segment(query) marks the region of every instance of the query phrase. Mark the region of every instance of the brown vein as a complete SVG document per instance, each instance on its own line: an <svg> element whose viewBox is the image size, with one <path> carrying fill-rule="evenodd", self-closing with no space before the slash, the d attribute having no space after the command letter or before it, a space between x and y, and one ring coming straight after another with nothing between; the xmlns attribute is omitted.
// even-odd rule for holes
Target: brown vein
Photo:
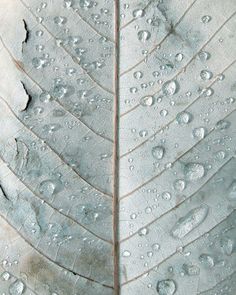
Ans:
<svg viewBox="0 0 236 295"><path fill-rule="evenodd" d="M38 249L29 241L16 229L10 221L1 214L0 215L0 216L8 225L14 229L21 238L22 239L33 249L39 254L47 259L55 265L69 272L77 275L85 279L94 283L96 283L104 287L113 289L113 287L102 283L98 281L91 278L85 276L76 272L72 269L64 266L59 262L55 261L46 254L48 253L43 253L42 251Z"/></svg>
<svg viewBox="0 0 236 295"><path fill-rule="evenodd" d="M154 133L148 138L135 147L131 149L127 152L120 156L122 157L119 158L122 158L128 155L145 144L150 141L151 138L167 127L168 127L173 123L175 122L176 117L173 118L173 119L163 126L161 127ZM236 61L235 59L233 62L232 62L225 68L217 74L215 78L210 84L205 87L208 88L215 84L215 81L216 83L218 78L217 78L220 73L223 73L227 71ZM201 100L202 95L201 94L195 98L191 103L187 105L188 106L180 111L181 112L188 110L192 105L194 105L200 98Z"/></svg>
<svg viewBox="0 0 236 295"><path fill-rule="evenodd" d="M171 208L153 220L141 227L148 227L159 220L160 219L165 216L169 213L175 209L179 207L186 202L191 198L196 195L197 195L197 193L211 181L218 173L220 171L234 158L232 157L231 157L214 173L210 176L210 178L205 181L198 189L183 200L180 202L175 206ZM120 243L122 243L128 240L134 236L139 232L137 231L135 232L133 232L132 235L130 235L127 237L121 240Z"/></svg>
<svg viewBox="0 0 236 295"><path fill-rule="evenodd" d="M61 215L67 218L84 229L91 234L97 238L107 243L112 244L112 242L101 237L91 230L85 226L77 220L71 216L68 215L62 211L61 211L48 202L35 191L21 178L17 174L10 165L8 165L8 164L0 154L0 158L3 163L7 165L8 170L12 171L11 172L34 196L41 201L43 200L45 204L46 204L51 208ZM20 191L23 192L24 190Z"/></svg>
<svg viewBox="0 0 236 295"><path fill-rule="evenodd" d="M17 61L16 60L13 55L9 49L6 45L4 41L0 35L0 41L2 42L3 46L7 52L18 69L28 77L34 84L38 86L38 88L42 91L46 91L36 80L32 78L28 72L26 71L21 63ZM82 124L92 132L96 135L112 143L113 143L113 140L106 136L99 133L95 130L89 126L89 125L79 118L72 112L68 109L57 99L52 96L53 99L55 103L56 103L64 110L71 115Z"/></svg>
<svg viewBox="0 0 236 295"><path fill-rule="evenodd" d="M119 0L115 0L114 4L115 6L115 26L114 30L115 40L115 63L114 80L115 90L114 111L115 115L114 116L114 124L113 122L114 130L114 134L113 157L113 204L113 242L114 244L113 251L114 259L113 257L114 269L114 295L120 295L120 283L119 260L119 200L119 101L120 97L119 92L120 84L119 86L120 57L119 52L120 42L119 24L120 24L119 20L119 16L120 6Z"/></svg>
<svg viewBox="0 0 236 295"><path fill-rule="evenodd" d="M109 93L114 95L114 92L111 90L107 88L100 83L91 75L76 61L76 56L73 56L69 50L63 45L61 45L61 47L64 51L66 54L70 56L74 63L79 65L83 72L85 74L98 86L105 91ZM38 16L27 6L23 0L19 0L22 4L33 16L36 19L36 21ZM54 36L52 32L42 23L39 24L48 32L48 34L55 40L56 40L56 36Z"/></svg>
<svg viewBox="0 0 236 295"><path fill-rule="evenodd" d="M223 22L223 23L214 33L203 45L193 57L174 75L169 79L167 80L172 80L177 78L181 73L185 72L188 67L192 62L198 55L212 40L221 30L226 24L228 22L235 16L236 12L234 12L228 19ZM133 107L127 111L120 115L122 116L119 117L123 117L125 116L134 110L141 106L139 102L138 104ZM157 94L161 91L161 88L157 89L159 90L154 90L156 91L152 94L148 94L148 95L153 96ZM166 82L165 80L163 83Z"/></svg>
<svg viewBox="0 0 236 295"><path fill-rule="evenodd" d="M151 182L158 177L164 173L167 169L167 168L162 169L159 173L148 180L144 183L134 189L130 192L124 195L120 198L120 200L124 199L128 197L141 188ZM215 128L213 128L205 137L201 139L197 142L190 148L184 152L173 161L172 164L173 165L178 161L185 155L194 148L215 130ZM235 109L230 112L222 119L220 120L223 120L236 111L236 109Z"/></svg>
<svg viewBox="0 0 236 295"><path fill-rule="evenodd" d="M149 272L155 269L155 268L160 266L161 265L165 262L167 261L175 255L178 254L178 250L176 250L176 251L164 259L159 263L147 270L141 274L127 281L121 285L121 287L126 285L130 283L135 281L141 277L142 277L146 274L151 273ZM205 236L207 234L208 234L218 227L220 225L226 221L236 210L236 209L233 209L231 213L214 226L209 230L193 240L188 243L182 246L185 248L196 242L198 240Z"/></svg>
<svg viewBox="0 0 236 295"><path fill-rule="evenodd" d="M197 1L198 0L194 0L192 4L189 6L181 17L173 27L172 30L170 30L162 40L152 48L148 55L133 66L120 74L120 76L122 76L126 74L131 71L146 60L159 46L161 46L164 41L171 35L173 29L174 30L175 30L184 18L185 16L190 10Z"/></svg>
<svg viewBox="0 0 236 295"><path fill-rule="evenodd" d="M31 129L17 116L8 103L4 98L0 97L0 101L1 99L6 105L14 117L29 131L36 137L40 140L45 142L45 144L60 160L60 161L68 167L79 177L86 183L99 192L105 196L110 197L112 197L112 195L106 192L104 192L100 189L96 187L86 179L82 176L72 167L63 159L59 153L46 142L36 133Z"/></svg>

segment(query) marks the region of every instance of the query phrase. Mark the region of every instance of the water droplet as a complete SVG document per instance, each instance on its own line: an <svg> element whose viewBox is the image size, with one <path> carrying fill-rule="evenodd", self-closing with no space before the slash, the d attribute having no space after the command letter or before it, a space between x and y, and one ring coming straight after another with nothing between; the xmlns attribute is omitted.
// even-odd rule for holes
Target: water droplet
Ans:
<svg viewBox="0 0 236 295"><path fill-rule="evenodd" d="M179 85L178 84L176 81L172 80L173 81L168 81L164 83L162 87L162 91L164 95L173 95L178 92Z"/></svg>
<svg viewBox="0 0 236 295"><path fill-rule="evenodd" d="M207 70L203 70L200 72L200 76L202 80L209 80L213 77L213 73L211 71Z"/></svg>
<svg viewBox="0 0 236 295"><path fill-rule="evenodd" d="M4 281L8 281L11 277L10 273L6 271L2 273L1 276Z"/></svg>
<svg viewBox="0 0 236 295"><path fill-rule="evenodd" d="M231 124L229 121L223 120L221 120L217 122L216 125L216 129L219 130L223 131L224 130L229 128Z"/></svg>
<svg viewBox="0 0 236 295"><path fill-rule="evenodd" d="M199 261L207 267L211 268L214 267L215 263L214 259L211 255L205 254L201 254L199 257Z"/></svg>
<svg viewBox="0 0 236 295"><path fill-rule="evenodd" d="M182 53L177 53L175 57L175 59L177 62L181 62L182 61L184 57Z"/></svg>
<svg viewBox="0 0 236 295"><path fill-rule="evenodd" d="M176 120L179 125L183 125L188 124L192 121L193 117L192 114L188 113L190 112L183 111L183 112L178 113L176 117Z"/></svg>
<svg viewBox="0 0 236 295"><path fill-rule="evenodd" d="M203 165L198 163L189 163L185 165L184 169L184 173L187 179L191 181L196 181L202 178L205 174L205 169Z"/></svg>
<svg viewBox="0 0 236 295"><path fill-rule="evenodd" d="M183 266L182 267L185 273L190 276L195 276L200 274L200 268L198 266L190 264L183 264Z"/></svg>
<svg viewBox="0 0 236 295"><path fill-rule="evenodd" d="M151 33L149 31L145 30L142 30L138 32L138 40L144 42L145 42L151 38Z"/></svg>
<svg viewBox="0 0 236 295"><path fill-rule="evenodd" d="M204 51L200 51L202 52L199 52L198 56L201 61L204 62L208 60L208 58L209 60L211 56L209 52Z"/></svg>
<svg viewBox="0 0 236 295"><path fill-rule="evenodd" d="M156 146L152 148L152 155L155 159L160 160L162 159L165 153L165 149L161 146Z"/></svg>
<svg viewBox="0 0 236 295"><path fill-rule="evenodd" d="M152 246L152 249L155 251L159 251L160 249L160 245L158 243L154 243Z"/></svg>
<svg viewBox="0 0 236 295"><path fill-rule="evenodd" d="M57 180L44 180L46 181L42 181L39 186L39 192L44 196L48 198L49 198L53 195L59 192L62 188L62 184Z"/></svg>
<svg viewBox="0 0 236 295"><path fill-rule="evenodd" d="M145 14L145 10L141 9L137 9L133 11L133 17L138 18L143 17Z"/></svg>
<svg viewBox="0 0 236 295"><path fill-rule="evenodd" d="M184 180L180 179L179 179L175 181L174 184L174 189L177 191L181 192L185 189L186 185L186 182Z"/></svg>
<svg viewBox="0 0 236 295"><path fill-rule="evenodd" d="M139 136L142 137L142 138L147 136L148 135L148 131L146 130L142 130L139 132Z"/></svg>
<svg viewBox="0 0 236 295"><path fill-rule="evenodd" d="M149 230L146 228L141 228L138 232L139 236L144 236L148 234Z"/></svg>
<svg viewBox="0 0 236 295"><path fill-rule="evenodd" d="M79 3L80 7L87 10L88 9L93 7L94 5L94 1L88 0L80 0Z"/></svg>
<svg viewBox="0 0 236 295"><path fill-rule="evenodd" d="M136 73L135 71L133 75L135 79L141 79L143 77L143 73L140 71L136 71Z"/></svg>
<svg viewBox="0 0 236 295"><path fill-rule="evenodd" d="M231 239L227 237L225 237L221 239L220 243L223 253L229 256L233 253L234 247L234 241Z"/></svg>
<svg viewBox="0 0 236 295"><path fill-rule="evenodd" d="M143 106L152 106L154 104L154 100L153 96L144 96L146 97L142 97L140 100L140 104Z"/></svg>
<svg viewBox="0 0 236 295"><path fill-rule="evenodd" d="M206 128L204 127L199 127L194 129L193 128L192 134L195 139L200 140L204 138L207 132Z"/></svg>
<svg viewBox="0 0 236 295"><path fill-rule="evenodd" d="M65 23L66 25L67 19L68 18L60 16L56 16L55 18L54 16L54 23L60 26L64 25Z"/></svg>
<svg viewBox="0 0 236 295"><path fill-rule="evenodd" d="M201 224L206 218L208 214L209 208L207 205L202 205L200 206L195 208L188 212L185 216L180 218L174 226L171 231L171 235L175 238L176 238L180 239L184 237Z"/></svg>
<svg viewBox="0 0 236 295"><path fill-rule="evenodd" d="M125 250L124 252L123 250L122 256L125 257L130 257L131 256L131 252L127 250Z"/></svg>
<svg viewBox="0 0 236 295"><path fill-rule="evenodd" d="M20 280L16 280L16 281L12 283L9 287L9 294L12 295L22 295L25 289L25 284Z"/></svg>
<svg viewBox="0 0 236 295"><path fill-rule="evenodd" d="M229 199L233 201L236 201L236 180L232 180L234 181L230 184L228 191L229 191L228 196Z"/></svg>
<svg viewBox="0 0 236 295"><path fill-rule="evenodd" d="M202 23L206 24L210 22L212 18L212 17L208 15L205 15L201 18L202 22Z"/></svg>
<svg viewBox="0 0 236 295"><path fill-rule="evenodd" d="M173 295L176 291L176 284L173 280L167 279L165 280L159 281L157 284L157 288L156 288L159 295Z"/></svg>
<svg viewBox="0 0 236 295"><path fill-rule="evenodd" d="M168 192L163 192L162 195L162 199L165 200L170 200L171 198L171 194Z"/></svg>

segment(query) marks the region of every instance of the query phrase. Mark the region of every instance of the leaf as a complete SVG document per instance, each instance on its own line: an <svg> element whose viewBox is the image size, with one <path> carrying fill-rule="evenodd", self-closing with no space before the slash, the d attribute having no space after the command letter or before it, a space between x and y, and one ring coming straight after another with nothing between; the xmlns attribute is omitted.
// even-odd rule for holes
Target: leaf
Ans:
<svg viewBox="0 0 236 295"><path fill-rule="evenodd" d="M0 289L3 294L18 295L26 294L41 295L112 295L158 294L162 295L235 294L236 247L235 212L236 197L235 160L235 114L236 4L234 0L216 1L204 0L145 0L141 1L83 0L46 0L42 2L34 0L2 0L0 4L0 67L0 118L1 134L0 141L0 229L1 271Z"/></svg>

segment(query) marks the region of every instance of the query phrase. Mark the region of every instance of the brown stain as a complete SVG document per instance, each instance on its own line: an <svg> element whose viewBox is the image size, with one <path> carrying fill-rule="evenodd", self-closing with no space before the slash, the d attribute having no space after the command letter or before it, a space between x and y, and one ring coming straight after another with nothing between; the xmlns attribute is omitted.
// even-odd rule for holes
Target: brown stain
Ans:
<svg viewBox="0 0 236 295"><path fill-rule="evenodd" d="M68 295L73 293L73 288L75 280L70 276L66 276L64 272L61 271L61 269L49 261L41 255L34 253L28 256L25 261L23 267L23 272L27 274L28 280L32 282L36 280L38 282L37 285L39 290L54 292L58 292L58 294L63 295Z"/></svg>

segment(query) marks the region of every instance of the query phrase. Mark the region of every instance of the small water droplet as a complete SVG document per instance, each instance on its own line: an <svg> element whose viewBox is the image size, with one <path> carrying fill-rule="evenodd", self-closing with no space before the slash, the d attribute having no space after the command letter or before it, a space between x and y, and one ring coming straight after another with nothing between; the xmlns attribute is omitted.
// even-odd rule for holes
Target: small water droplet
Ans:
<svg viewBox="0 0 236 295"><path fill-rule="evenodd" d="M138 40L144 42L148 41L151 37L151 33L149 31L145 30L142 30L138 32Z"/></svg>
<svg viewBox="0 0 236 295"><path fill-rule="evenodd" d="M201 18L202 22L202 23L206 24L210 22L212 18L210 15L205 15Z"/></svg>
<svg viewBox="0 0 236 295"><path fill-rule="evenodd" d="M125 257L130 257L131 256L131 252L127 250L125 250L124 252L123 250L122 256Z"/></svg>

